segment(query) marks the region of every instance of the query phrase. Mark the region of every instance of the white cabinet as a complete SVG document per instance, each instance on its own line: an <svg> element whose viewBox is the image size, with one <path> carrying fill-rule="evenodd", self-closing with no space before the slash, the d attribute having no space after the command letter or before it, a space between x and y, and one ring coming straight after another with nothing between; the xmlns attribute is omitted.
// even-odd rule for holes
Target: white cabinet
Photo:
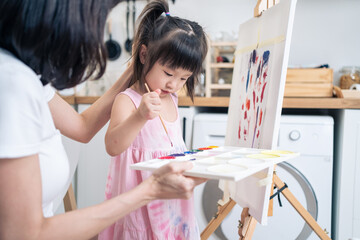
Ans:
<svg viewBox="0 0 360 240"><path fill-rule="evenodd" d="M337 151L335 156L336 160L334 163L334 179L333 212L334 216L333 229L333 233L334 239L342 240L355 239L360 238L360 110L341 110L336 121L337 123L335 144Z"/></svg>
<svg viewBox="0 0 360 240"><path fill-rule="evenodd" d="M107 123L93 138L90 142L86 144L82 144L81 149L79 155L79 162L77 172L77 187L76 194L78 207L82 208L90 206L103 202L105 198L105 188L108 171L109 166L111 157L106 153L105 142L105 136L108 125ZM78 107L78 111L81 112L91 105L80 104Z"/></svg>

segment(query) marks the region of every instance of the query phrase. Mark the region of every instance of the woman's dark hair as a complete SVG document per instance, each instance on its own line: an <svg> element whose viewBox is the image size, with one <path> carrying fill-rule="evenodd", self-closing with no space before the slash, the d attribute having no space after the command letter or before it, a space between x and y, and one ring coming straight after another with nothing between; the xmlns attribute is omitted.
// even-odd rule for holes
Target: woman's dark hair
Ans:
<svg viewBox="0 0 360 240"><path fill-rule="evenodd" d="M186 85L188 93L192 100L194 95L194 86L198 81L198 77L201 71L203 62L207 52L207 43L206 36L201 26L195 22L169 15L169 8L167 2L160 0L154 0L147 4L139 17L140 21L134 40L134 75L128 86L132 86L135 82L140 81L140 86L144 91L144 84L146 75L157 61L161 64L173 69L182 68L193 73L191 77L187 80ZM147 49L146 59L144 65L141 63L139 54L142 45L146 45Z"/></svg>
<svg viewBox="0 0 360 240"><path fill-rule="evenodd" d="M0 47L8 50L37 73L41 75L41 80L44 85L49 82L58 90L72 87L89 78L96 72L97 74L95 78L101 77L105 70L107 53L103 42L104 28L107 16L111 8L115 6L118 1L109 0L2 0L0 2Z"/></svg>

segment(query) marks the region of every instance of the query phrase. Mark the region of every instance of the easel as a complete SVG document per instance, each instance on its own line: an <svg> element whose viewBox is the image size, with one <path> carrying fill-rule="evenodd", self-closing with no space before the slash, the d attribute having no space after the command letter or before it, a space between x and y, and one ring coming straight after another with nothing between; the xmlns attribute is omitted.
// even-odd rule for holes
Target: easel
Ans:
<svg viewBox="0 0 360 240"><path fill-rule="evenodd" d="M285 197L310 227L318 236L322 240L326 239L326 240L330 239L326 232L322 229L316 221L294 196L290 191L287 186L276 174L274 170L273 179L273 184L278 190L277 194L282 193ZM221 223L230 212L236 204L236 202L230 198L222 200L218 201L218 211L201 234L201 239L204 240L208 239L213 232L219 227ZM251 239L256 227L257 221L253 217L249 215L249 208L244 208L241 215L241 220L239 220L239 228L238 232L240 240L247 240ZM260 16L262 12L271 7L279 2L279 0L258 0L254 10L254 17ZM272 200L270 200L269 207L268 216L272 216ZM271 195L274 193L271 191Z"/></svg>
<svg viewBox="0 0 360 240"><path fill-rule="evenodd" d="M274 172L273 178L273 182L277 189L282 189L281 192L290 203L306 222L311 228L319 237L320 239L324 239L329 240L330 238L322 228L318 224L315 220L305 208L301 204L277 175ZM236 204L236 202L230 198L224 205L218 207L218 211L201 234L201 239L204 240L209 238L212 233L213 233ZM239 224L239 232L240 240L246 240L251 239L255 229L257 223L255 219L248 214L249 209L244 207Z"/></svg>
<svg viewBox="0 0 360 240"><path fill-rule="evenodd" d="M76 201L75 196L72 185L71 183L70 185L66 193L66 194L63 199L64 206L65 212L68 212L77 209Z"/></svg>

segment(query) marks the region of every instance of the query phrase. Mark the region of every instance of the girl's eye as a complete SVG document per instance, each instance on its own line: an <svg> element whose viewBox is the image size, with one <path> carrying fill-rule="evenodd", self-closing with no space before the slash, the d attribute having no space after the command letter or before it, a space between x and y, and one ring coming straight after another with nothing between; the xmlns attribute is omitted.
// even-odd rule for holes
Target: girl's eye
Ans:
<svg viewBox="0 0 360 240"><path fill-rule="evenodd" d="M165 71L164 72L167 76L171 76L173 75Z"/></svg>
<svg viewBox="0 0 360 240"><path fill-rule="evenodd" d="M186 81L188 79L186 78L181 78L181 80Z"/></svg>

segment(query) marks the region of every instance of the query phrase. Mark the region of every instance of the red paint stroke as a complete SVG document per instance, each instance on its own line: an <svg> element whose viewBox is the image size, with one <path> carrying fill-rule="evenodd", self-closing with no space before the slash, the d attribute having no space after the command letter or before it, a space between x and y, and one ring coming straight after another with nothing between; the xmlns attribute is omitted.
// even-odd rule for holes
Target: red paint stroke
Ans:
<svg viewBox="0 0 360 240"><path fill-rule="evenodd" d="M263 79L265 79L267 76L267 71L265 71L263 75Z"/></svg>
<svg viewBox="0 0 360 240"><path fill-rule="evenodd" d="M244 135L247 135L247 131L244 127Z"/></svg>
<svg viewBox="0 0 360 240"><path fill-rule="evenodd" d="M256 136L256 138L259 138L259 129Z"/></svg>
<svg viewBox="0 0 360 240"><path fill-rule="evenodd" d="M253 90L253 102L254 104L253 105L255 110L255 90Z"/></svg>
<svg viewBox="0 0 360 240"><path fill-rule="evenodd" d="M259 56L257 56L255 61L255 65L257 63Z"/></svg>
<svg viewBox="0 0 360 240"><path fill-rule="evenodd" d="M261 98L260 102L264 101L263 100L265 88L267 84L267 82L265 82L263 86L261 94Z"/></svg>
<svg viewBox="0 0 360 240"><path fill-rule="evenodd" d="M261 108L260 110L260 114L259 121L259 127L261 125L262 121L263 112Z"/></svg>
<svg viewBox="0 0 360 240"><path fill-rule="evenodd" d="M173 156L162 156L164 157L159 157L159 159L175 159L175 157Z"/></svg>
<svg viewBox="0 0 360 240"><path fill-rule="evenodd" d="M244 104L242 104L242 110L244 110Z"/></svg>
<svg viewBox="0 0 360 240"><path fill-rule="evenodd" d="M241 82L244 82L244 75L241 80Z"/></svg>
<svg viewBox="0 0 360 240"><path fill-rule="evenodd" d="M247 111L245 111L244 114L244 119L247 119Z"/></svg>
<svg viewBox="0 0 360 240"><path fill-rule="evenodd" d="M239 125L238 135L238 139L242 138L241 137L241 125Z"/></svg>
<svg viewBox="0 0 360 240"><path fill-rule="evenodd" d="M250 86L252 83L253 73L252 75L251 73L250 80Z"/></svg>
<svg viewBox="0 0 360 240"><path fill-rule="evenodd" d="M262 84L261 80L260 80L257 85L257 89L255 89L259 92L261 90L261 86Z"/></svg>
<svg viewBox="0 0 360 240"><path fill-rule="evenodd" d="M246 109L249 110L250 108L250 101L247 97L246 102Z"/></svg>
<svg viewBox="0 0 360 240"><path fill-rule="evenodd" d="M259 99L258 95L256 98L256 103L258 103Z"/></svg>
<svg viewBox="0 0 360 240"><path fill-rule="evenodd" d="M213 148L205 147L203 148L198 148L198 150L211 150Z"/></svg>

